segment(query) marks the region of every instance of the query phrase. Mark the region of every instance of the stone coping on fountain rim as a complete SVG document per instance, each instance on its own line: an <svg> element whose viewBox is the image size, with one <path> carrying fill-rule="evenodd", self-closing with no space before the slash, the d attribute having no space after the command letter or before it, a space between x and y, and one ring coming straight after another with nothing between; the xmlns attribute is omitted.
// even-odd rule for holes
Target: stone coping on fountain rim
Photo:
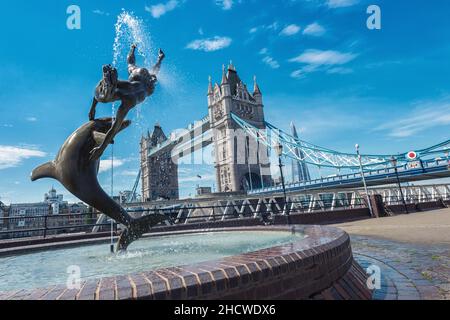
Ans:
<svg viewBox="0 0 450 320"><path fill-rule="evenodd" d="M68 290L65 284L42 289L22 290L0 293L0 300L132 300L136 299L157 300L222 299L231 300L278 299L371 299L371 293L365 285L367 276L358 264L354 261L349 236L343 230L332 227L320 226L295 226L297 232L302 233L305 237L291 243L211 261L132 274L104 278L82 282L80 289ZM175 232L169 234L180 234L206 232L241 231L293 231L289 226L262 226L260 227L250 227L215 229L205 229ZM169 235L166 231L163 235Z"/></svg>

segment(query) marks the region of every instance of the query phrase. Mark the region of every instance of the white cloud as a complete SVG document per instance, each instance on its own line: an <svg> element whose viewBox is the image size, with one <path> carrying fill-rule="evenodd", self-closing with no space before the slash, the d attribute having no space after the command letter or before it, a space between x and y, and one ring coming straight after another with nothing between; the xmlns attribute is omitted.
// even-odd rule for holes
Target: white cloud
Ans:
<svg viewBox="0 0 450 320"><path fill-rule="evenodd" d="M279 28L279 23L276 21L271 24L263 27L266 29L271 30L278 30Z"/></svg>
<svg viewBox="0 0 450 320"><path fill-rule="evenodd" d="M325 51L312 49L308 49L300 55L289 60L291 62L295 62L316 65L342 65L347 63L355 59L358 55L351 53L342 53L338 51L329 50Z"/></svg>
<svg viewBox="0 0 450 320"><path fill-rule="evenodd" d="M326 3L329 8L333 8L346 7L352 6L358 3L360 1L358 0L328 0L327 3Z"/></svg>
<svg viewBox="0 0 450 320"><path fill-rule="evenodd" d="M280 66L280 64L274 59L270 56L265 56L262 60L262 61L273 69L278 69Z"/></svg>
<svg viewBox="0 0 450 320"><path fill-rule="evenodd" d="M166 3L161 3L154 5L150 7L146 6L145 9L146 11L150 12L153 17L153 18L157 19L169 12L175 9L180 4L179 1L175 0L171 0Z"/></svg>
<svg viewBox="0 0 450 320"><path fill-rule="evenodd" d="M270 56L269 51L267 48L262 48L259 52L259 54L265 56L262 58L262 62L263 62L267 65L273 69L278 69L280 66L279 62L272 57Z"/></svg>
<svg viewBox="0 0 450 320"><path fill-rule="evenodd" d="M253 27L248 31L250 32L248 33L253 34L259 31L260 30L264 31L265 30L271 31L275 31L279 29L279 23L276 21L275 20L272 24L266 25L261 25Z"/></svg>
<svg viewBox="0 0 450 320"><path fill-rule="evenodd" d="M127 160L114 158L114 161L111 160L113 159L109 159L101 160L100 162L99 173L107 172L107 171L111 170L111 167L117 168L120 167L125 164L126 161Z"/></svg>
<svg viewBox="0 0 450 320"><path fill-rule="evenodd" d="M38 119L35 117L28 117L27 116L26 121L31 122L36 122Z"/></svg>
<svg viewBox="0 0 450 320"><path fill-rule="evenodd" d="M330 74L347 74L353 72L353 69L341 67L341 66L353 60L357 57L357 54L351 53L344 53L337 51L330 50L326 51L311 49L305 51L300 55L289 60L291 62L295 62L303 64L303 67L291 73L291 77L298 79L303 78L308 73L320 71L325 71Z"/></svg>
<svg viewBox="0 0 450 320"><path fill-rule="evenodd" d="M138 175L139 171L137 170L125 170L121 172L120 175L124 176L128 176L135 177Z"/></svg>
<svg viewBox="0 0 450 320"><path fill-rule="evenodd" d="M313 36L322 36L326 31L324 27L319 24L315 22L306 27L303 32L303 34Z"/></svg>
<svg viewBox="0 0 450 320"><path fill-rule="evenodd" d="M300 31L300 27L299 26L295 24L293 24L286 26L280 33L280 35L287 36L291 36L296 34Z"/></svg>
<svg viewBox="0 0 450 320"><path fill-rule="evenodd" d="M334 67L336 68L332 68L328 70L327 69L327 73L332 74L348 74L353 73L353 70L351 68L339 67Z"/></svg>
<svg viewBox="0 0 450 320"><path fill-rule="evenodd" d="M375 131L388 131L388 135L395 138L403 138L412 136L420 132L440 126L450 126L450 97L436 102L422 103L414 108L408 113L410 115L402 115L399 119L394 119L375 128Z"/></svg>
<svg viewBox="0 0 450 320"><path fill-rule="evenodd" d="M221 7L222 7L223 10L231 10L233 6L234 2L233 0L216 0L216 4Z"/></svg>
<svg viewBox="0 0 450 320"><path fill-rule="evenodd" d="M94 9L96 10L93 10L94 15L95 14L109 16L109 13L98 9Z"/></svg>
<svg viewBox="0 0 450 320"><path fill-rule="evenodd" d="M303 78L305 73L304 72L304 71L300 69L298 70L293 71L290 75L292 78L299 79Z"/></svg>
<svg viewBox="0 0 450 320"><path fill-rule="evenodd" d="M45 157L46 153L39 150L30 148L13 146L0 145L0 170L19 166L22 162L24 160L35 157Z"/></svg>
<svg viewBox="0 0 450 320"><path fill-rule="evenodd" d="M210 52L220 50L230 46L232 42L232 39L228 37L222 37L216 36L212 38L201 39L195 40L190 43L185 47L192 50L197 50L201 51Z"/></svg>

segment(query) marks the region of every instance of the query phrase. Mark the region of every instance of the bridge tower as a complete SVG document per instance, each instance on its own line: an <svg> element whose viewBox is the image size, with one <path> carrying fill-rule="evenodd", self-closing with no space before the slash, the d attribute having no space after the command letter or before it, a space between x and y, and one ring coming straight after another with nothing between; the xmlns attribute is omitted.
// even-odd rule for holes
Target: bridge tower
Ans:
<svg viewBox="0 0 450 320"><path fill-rule="evenodd" d="M141 160L142 197L144 202L162 199L179 199L178 176L178 165L172 158L172 148L159 148L162 144L168 140L159 123L157 122L152 133L142 137L140 150ZM155 150L150 155L149 150Z"/></svg>
<svg viewBox="0 0 450 320"><path fill-rule="evenodd" d="M263 96L255 78L253 94L249 93L247 87L241 80L234 66L230 63L227 69L223 67L221 84L213 85L210 78L208 90L208 107L214 147L215 157L216 179L219 192L236 192L259 188L272 183L268 150L266 146L241 130L231 117L231 113L233 113L259 129L265 129L263 102Z"/></svg>

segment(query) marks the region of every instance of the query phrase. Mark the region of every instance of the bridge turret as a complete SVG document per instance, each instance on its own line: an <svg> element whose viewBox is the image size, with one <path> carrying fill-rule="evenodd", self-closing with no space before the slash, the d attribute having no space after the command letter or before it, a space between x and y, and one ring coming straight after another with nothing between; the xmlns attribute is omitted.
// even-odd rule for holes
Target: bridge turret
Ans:
<svg viewBox="0 0 450 320"><path fill-rule="evenodd" d="M231 96L231 90L230 83L228 79L225 67L225 65L223 65L222 77L221 86L221 92L223 97Z"/></svg>
<svg viewBox="0 0 450 320"><path fill-rule="evenodd" d="M208 79L209 80L208 91L207 95L208 99L208 106L209 106L213 103L214 91L213 92L212 78L210 75Z"/></svg>
<svg viewBox="0 0 450 320"><path fill-rule="evenodd" d="M253 97L258 104L262 104L262 94L258 84L257 81L256 74L254 77L254 88Z"/></svg>

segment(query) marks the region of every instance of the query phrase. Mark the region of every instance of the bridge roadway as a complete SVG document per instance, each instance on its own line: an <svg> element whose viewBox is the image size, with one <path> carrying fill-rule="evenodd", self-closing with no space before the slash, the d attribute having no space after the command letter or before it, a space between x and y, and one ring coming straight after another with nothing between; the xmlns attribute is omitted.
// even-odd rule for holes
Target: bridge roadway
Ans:
<svg viewBox="0 0 450 320"><path fill-rule="evenodd" d="M312 180L305 183L294 183L285 185L288 192L319 190L354 188L358 188L363 186L361 173L357 172L349 174L339 175ZM403 167L398 167L398 175L401 182L408 182L441 178L450 177L450 164L448 160L427 160L422 162L422 167L411 169ZM368 186L395 184L397 183L397 178L393 167L382 169L370 170L363 172ZM252 190L247 193L253 195L277 193L282 191L282 186L273 186L264 188Z"/></svg>
<svg viewBox="0 0 450 320"><path fill-rule="evenodd" d="M200 120L189 125L186 129L182 129L171 134L168 140L157 146L149 150L149 157L170 150L171 156L174 161L192 154L196 151L205 148L213 142L212 130L210 128L210 123L209 116L206 116Z"/></svg>

